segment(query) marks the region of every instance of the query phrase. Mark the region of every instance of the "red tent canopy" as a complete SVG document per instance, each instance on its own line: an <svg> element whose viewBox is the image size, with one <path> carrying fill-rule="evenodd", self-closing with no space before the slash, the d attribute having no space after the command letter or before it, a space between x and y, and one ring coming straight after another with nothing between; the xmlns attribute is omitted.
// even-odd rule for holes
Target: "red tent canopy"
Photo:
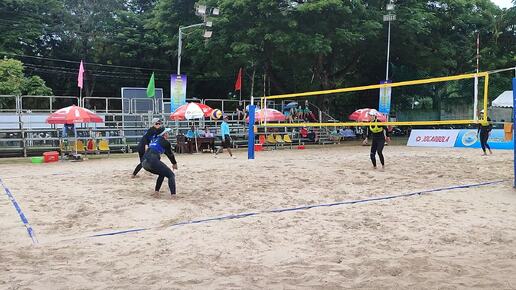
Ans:
<svg viewBox="0 0 516 290"><path fill-rule="evenodd" d="M105 121L100 117L91 111L87 109L73 105L72 106L66 107L58 110L47 117L46 122L50 124L61 124L84 123L101 123Z"/></svg>

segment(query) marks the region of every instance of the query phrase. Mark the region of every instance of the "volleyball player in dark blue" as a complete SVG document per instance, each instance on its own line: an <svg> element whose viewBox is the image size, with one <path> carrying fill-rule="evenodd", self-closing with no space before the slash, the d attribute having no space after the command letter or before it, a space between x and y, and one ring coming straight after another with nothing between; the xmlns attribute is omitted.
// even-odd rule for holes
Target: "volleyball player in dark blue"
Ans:
<svg viewBox="0 0 516 290"><path fill-rule="evenodd" d="M161 161L161 154L165 154L172 164L172 168L177 170L177 163L174 155L172 152L171 144L168 140L168 133L171 129L167 128L160 134L150 142L149 147L145 153L143 158L142 165L145 170L157 175L159 176L156 182L154 195L159 197L159 191L163 182L165 177L168 178L169 189L172 196L176 194L175 176L173 172L166 164Z"/></svg>
<svg viewBox="0 0 516 290"><path fill-rule="evenodd" d="M137 177L137 175L142 168L142 165L143 157L149 144L151 140L164 131L164 129L162 126L163 122L158 118L154 118L152 121L153 126L148 129L142 137L139 142L137 148L139 156L140 162L136 167L133 172L132 177L133 178Z"/></svg>

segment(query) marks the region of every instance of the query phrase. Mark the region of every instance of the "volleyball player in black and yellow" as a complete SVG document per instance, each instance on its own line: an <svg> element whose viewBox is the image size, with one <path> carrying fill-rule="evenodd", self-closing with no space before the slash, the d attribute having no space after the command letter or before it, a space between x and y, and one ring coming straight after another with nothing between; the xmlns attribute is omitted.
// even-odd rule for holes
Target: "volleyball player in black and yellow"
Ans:
<svg viewBox="0 0 516 290"><path fill-rule="evenodd" d="M372 124L369 127L369 135L371 136L372 142L370 156L374 169L377 169L376 154L378 154L383 170L385 166L385 162L383 154L383 149L386 141L389 142L390 140L389 133L386 127L377 124L378 122L376 112L370 110L369 115L370 115Z"/></svg>
<svg viewBox="0 0 516 290"><path fill-rule="evenodd" d="M487 121L484 121L483 118L484 110L483 109L480 113L480 123L478 124L478 128L477 135L479 135L479 138L481 143L481 147L483 151L483 155L487 155L486 150L487 149L488 149L490 154L492 154L491 148L490 147L488 143L489 135L492 129L491 119L488 116Z"/></svg>

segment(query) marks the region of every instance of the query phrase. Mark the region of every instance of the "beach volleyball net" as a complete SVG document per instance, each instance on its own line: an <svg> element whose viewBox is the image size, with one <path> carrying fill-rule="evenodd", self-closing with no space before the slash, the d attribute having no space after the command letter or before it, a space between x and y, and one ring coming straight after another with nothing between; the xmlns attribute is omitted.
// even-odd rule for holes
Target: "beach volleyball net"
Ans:
<svg viewBox="0 0 516 290"><path fill-rule="evenodd" d="M385 113L389 117L388 121L380 123L392 126L419 126L464 125L474 124L487 120L488 115L489 73L485 72L478 73L387 83L327 90L275 95L261 97L259 106L266 109L272 107L279 110L284 108L277 103L296 102L302 108L305 102L320 104L329 110L332 115L337 115L336 120L324 120L318 116L293 122L291 118L281 122L268 122L266 118L260 121L260 125L267 127L306 127L367 126L371 123L366 120L348 120L348 114L352 112L349 104L347 113L339 115L339 108L346 107L346 101L356 109L367 108L373 108ZM485 113L482 118L478 120L478 114L482 109ZM288 117L290 112L284 111Z"/></svg>

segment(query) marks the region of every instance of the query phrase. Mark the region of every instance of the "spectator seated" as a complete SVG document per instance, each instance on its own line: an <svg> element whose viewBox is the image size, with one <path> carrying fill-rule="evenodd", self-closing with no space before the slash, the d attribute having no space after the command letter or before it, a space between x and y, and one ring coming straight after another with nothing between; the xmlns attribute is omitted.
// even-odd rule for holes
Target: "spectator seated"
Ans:
<svg viewBox="0 0 516 290"><path fill-rule="evenodd" d="M187 142L186 137L185 135L179 134L181 135L177 135L177 139L176 146L175 148L177 153L191 153L190 146L191 145Z"/></svg>
<svg viewBox="0 0 516 290"><path fill-rule="evenodd" d="M339 134L344 140L348 140L355 139L356 137L356 135L353 130L349 128L345 128L340 130Z"/></svg>
<svg viewBox="0 0 516 290"><path fill-rule="evenodd" d="M207 128L204 129L206 130L201 133L203 134L200 134L201 137L212 138L214 137L214 134Z"/></svg>
<svg viewBox="0 0 516 290"><path fill-rule="evenodd" d="M334 141L340 142L342 136L340 135L338 130L334 129L336 130L331 131L329 136L329 140Z"/></svg>
<svg viewBox="0 0 516 290"><path fill-rule="evenodd" d="M302 138L307 138L308 136L308 130L305 128L301 128L299 133Z"/></svg>
<svg viewBox="0 0 516 290"><path fill-rule="evenodd" d="M185 136L190 139L197 138L201 136L200 134L205 134L201 131L197 130L195 130L192 128L193 129L188 130Z"/></svg>
<svg viewBox="0 0 516 290"><path fill-rule="evenodd" d="M194 134L192 130L188 130L186 134L185 135L186 138L194 138Z"/></svg>

